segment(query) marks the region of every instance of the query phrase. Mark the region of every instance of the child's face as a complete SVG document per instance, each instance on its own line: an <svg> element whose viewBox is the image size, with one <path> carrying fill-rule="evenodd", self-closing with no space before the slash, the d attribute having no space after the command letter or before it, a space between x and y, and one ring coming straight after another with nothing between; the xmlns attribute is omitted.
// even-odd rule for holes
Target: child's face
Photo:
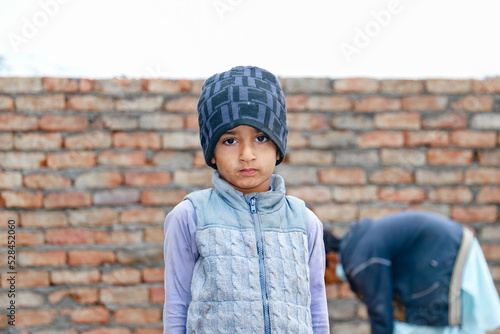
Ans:
<svg viewBox="0 0 500 334"><path fill-rule="evenodd" d="M269 190L271 177L277 160L279 159L279 154L275 145L264 133L250 126L242 125L234 128L228 131L222 135L216 145L211 162L217 165L217 169L223 179L230 184L237 190L245 194L256 192L264 192Z"/></svg>

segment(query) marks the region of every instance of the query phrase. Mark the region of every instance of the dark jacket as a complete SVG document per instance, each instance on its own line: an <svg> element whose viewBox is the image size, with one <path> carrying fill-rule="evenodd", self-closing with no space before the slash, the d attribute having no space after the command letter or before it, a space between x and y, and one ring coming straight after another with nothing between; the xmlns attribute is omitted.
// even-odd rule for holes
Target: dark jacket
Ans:
<svg viewBox="0 0 500 334"><path fill-rule="evenodd" d="M462 241L463 229L461 225L451 220L429 213L409 211L387 216L375 221L365 219L353 223L350 229L340 242L341 262L352 290L366 303L372 327L372 334L393 333L393 318L412 324L432 326L449 326L450 284L457 255Z"/></svg>

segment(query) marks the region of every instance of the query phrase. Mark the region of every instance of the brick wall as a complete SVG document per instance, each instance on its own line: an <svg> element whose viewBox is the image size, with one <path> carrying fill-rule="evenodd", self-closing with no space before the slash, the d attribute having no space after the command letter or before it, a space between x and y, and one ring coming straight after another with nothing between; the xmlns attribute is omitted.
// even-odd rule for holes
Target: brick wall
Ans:
<svg viewBox="0 0 500 334"><path fill-rule="evenodd" d="M190 191L209 186L212 170L205 166L198 140L196 105L203 80L124 79L0 78L0 238L1 256L0 331L15 329L7 325L9 278L7 262L9 219L15 220L16 244L16 331L26 333L129 333L146 334L161 333L161 316L163 299L162 224L165 214ZM497 284L500 289L500 135L500 77L481 80L403 80L282 78L282 84L287 96L289 135L288 153L285 162L276 169L286 180L289 194L303 198L328 228L342 235L352 220L367 216L374 218L393 212L413 208L436 212L471 226L479 238ZM332 333L367 333L366 312L345 284L328 286L328 293Z"/></svg>

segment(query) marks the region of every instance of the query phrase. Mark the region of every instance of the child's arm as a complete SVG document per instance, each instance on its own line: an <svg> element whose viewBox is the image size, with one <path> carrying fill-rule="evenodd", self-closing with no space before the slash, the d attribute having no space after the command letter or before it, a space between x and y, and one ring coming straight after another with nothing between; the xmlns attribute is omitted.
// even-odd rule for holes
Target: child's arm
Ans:
<svg viewBox="0 0 500 334"><path fill-rule="evenodd" d="M186 329L187 310L191 301L191 282L193 270L196 260L199 256L198 250L195 242L196 222L196 216L194 208L191 202L187 200L177 205L166 217L164 225L165 240L164 245L165 278L164 282L165 290L165 300L163 314L164 333L185 333Z"/></svg>
<svg viewBox="0 0 500 334"><path fill-rule="evenodd" d="M307 209L307 231L309 250L310 287L311 297L311 312L313 328L313 333L330 333L324 276L325 270L325 250L323 240L323 225L311 210Z"/></svg>

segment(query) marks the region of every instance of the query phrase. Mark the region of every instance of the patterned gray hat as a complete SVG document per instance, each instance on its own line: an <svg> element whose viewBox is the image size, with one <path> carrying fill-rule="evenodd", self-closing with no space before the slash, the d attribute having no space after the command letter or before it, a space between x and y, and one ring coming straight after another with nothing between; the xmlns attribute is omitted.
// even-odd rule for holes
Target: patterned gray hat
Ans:
<svg viewBox="0 0 500 334"><path fill-rule="evenodd" d="M215 165L210 162L216 145L222 134L231 129L241 125L251 126L265 133L273 142L276 146L280 155L277 165L283 161L285 154L288 130L286 120L286 110L285 99L278 80L273 74L263 69L252 66L237 66L228 71L216 74L205 80L197 107L198 112L200 132L200 138L205 160L208 165L216 169Z"/></svg>

